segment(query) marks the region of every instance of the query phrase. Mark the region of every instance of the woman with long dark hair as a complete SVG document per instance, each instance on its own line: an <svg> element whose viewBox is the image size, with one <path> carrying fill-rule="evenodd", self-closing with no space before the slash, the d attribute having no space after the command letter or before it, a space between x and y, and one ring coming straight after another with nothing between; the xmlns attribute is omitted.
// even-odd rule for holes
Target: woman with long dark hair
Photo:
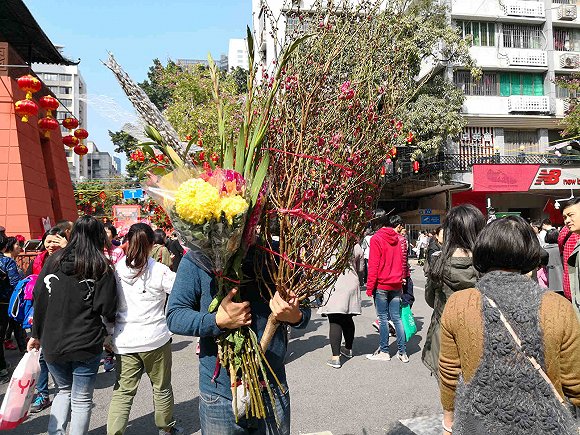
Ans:
<svg viewBox="0 0 580 435"><path fill-rule="evenodd" d="M433 310L431 321L427 334L422 356L423 363L430 369L433 375L438 376L440 341L439 337L441 316L447 300L454 292L473 287L478 277L477 272L473 266L472 255L472 250L478 235L485 225L485 218L481 211L471 204L464 204L452 208L448 213L443 225L443 243L441 251L433 256L432 266L428 274L425 292L426 301Z"/></svg>
<svg viewBox="0 0 580 435"><path fill-rule="evenodd" d="M578 427L563 400L566 396L575 407L580 406L580 327L571 304L564 298L542 288L530 278L531 272L537 268L540 261L540 245L536 235L528 223L520 217L509 217L493 221L481 232L473 249L473 264L477 271L484 274L474 287L451 295L441 318L441 350L439 359L441 400L444 411L443 434L469 435L492 434L526 434L567 435L578 434Z"/></svg>
<svg viewBox="0 0 580 435"><path fill-rule="evenodd" d="M174 426L173 410L174 402L171 381L172 356L171 351L171 335L167 326L164 308L166 297L171 291L176 275L167 266L156 261L150 257L155 239L154 233L149 225L139 223L131 226L126 236L127 242L126 257L115 265L119 279L118 290L119 305L116 318L113 339L114 350L117 355L117 377L109 410L107 429L107 435L123 435L128 422L131 406L143 373L147 373L153 387L153 395L155 411L155 422L161 433L172 434L179 432Z"/></svg>
<svg viewBox="0 0 580 435"><path fill-rule="evenodd" d="M106 237L103 224L90 216L83 216L74 224L68 245L48 258L38 278L34 291L34 322L28 349L42 347L48 367L58 386L58 393L53 402L48 427L48 435L62 435L66 433L69 411L71 411L70 435L82 435L88 432L92 406L92 398L104 341L107 334L101 318L113 323L117 306L117 292L114 271L103 252L106 245Z"/></svg>

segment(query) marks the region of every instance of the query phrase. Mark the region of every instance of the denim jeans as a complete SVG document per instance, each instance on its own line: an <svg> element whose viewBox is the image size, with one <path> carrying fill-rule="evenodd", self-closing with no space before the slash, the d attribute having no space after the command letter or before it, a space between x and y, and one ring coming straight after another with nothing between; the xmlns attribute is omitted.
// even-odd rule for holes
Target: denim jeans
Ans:
<svg viewBox="0 0 580 435"><path fill-rule="evenodd" d="M40 355L40 359L39 359L41 371L37 382L36 389L38 395L41 395L47 398L49 397L49 388L48 384L49 380L49 370L46 362L43 355L42 351L41 349Z"/></svg>
<svg viewBox="0 0 580 435"><path fill-rule="evenodd" d="M388 320L390 319L394 323L397 337L398 353L406 353L405 334L402 321L400 315L400 310L402 290L376 290L374 294L374 299L377 316L379 320L380 346L380 352L389 353L389 335Z"/></svg>
<svg viewBox="0 0 580 435"><path fill-rule="evenodd" d="M71 411L70 435L85 435L88 431L92 407L92 400L95 383L100 361L100 354L85 361L75 361L63 363L49 363L48 367L58 386L58 393L53 400L48 427L48 435L65 435L69 411Z"/></svg>
<svg viewBox="0 0 580 435"><path fill-rule="evenodd" d="M202 435L213 435L217 434L224 435L290 435L290 400L289 391L285 385L286 394L281 394L277 387L272 387L276 401L277 414L280 424L276 424L276 417L272 408L269 397L266 391L263 392L264 402L266 409L266 419L248 419L244 417L240 417L236 423L232 407L232 401L216 394L209 394L200 392L199 411L201 430Z"/></svg>

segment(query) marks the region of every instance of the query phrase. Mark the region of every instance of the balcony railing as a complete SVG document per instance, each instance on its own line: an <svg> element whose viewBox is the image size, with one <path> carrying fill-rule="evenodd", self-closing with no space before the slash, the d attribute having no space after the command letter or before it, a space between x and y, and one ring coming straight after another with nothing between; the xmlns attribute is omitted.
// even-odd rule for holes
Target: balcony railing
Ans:
<svg viewBox="0 0 580 435"><path fill-rule="evenodd" d="M498 154L486 156L469 156L457 154L444 154L421 162L419 171L415 173L412 168L412 163L406 160L397 162L394 169L394 173L388 173L385 178L385 182L390 182L404 179L419 178L423 179L431 176L435 176L439 177L441 173L445 174L471 171L473 165L480 164L536 164L564 166L568 166L572 165L580 167L580 155L563 155L559 157L553 154L533 154L519 153L518 155L506 156L502 156Z"/></svg>
<svg viewBox="0 0 580 435"><path fill-rule="evenodd" d="M527 112L544 113L550 111L549 97L545 96L526 96L514 95L509 97L508 98L508 112Z"/></svg>
<svg viewBox="0 0 580 435"><path fill-rule="evenodd" d="M505 15L510 16L532 17L537 18L545 18L545 10L544 3L539 1L510 0L505 0L502 5L503 10Z"/></svg>
<svg viewBox="0 0 580 435"><path fill-rule="evenodd" d="M545 51L541 50L530 49L528 50L510 50L508 54L509 65L514 66L542 66L547 67L547 55Z"/></svg>

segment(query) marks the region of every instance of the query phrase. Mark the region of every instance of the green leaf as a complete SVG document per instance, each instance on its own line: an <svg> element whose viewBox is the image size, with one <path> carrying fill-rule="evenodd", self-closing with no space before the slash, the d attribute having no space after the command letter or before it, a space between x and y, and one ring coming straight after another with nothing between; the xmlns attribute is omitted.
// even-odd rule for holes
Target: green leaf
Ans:
<svg viewBox="0 0 580 435"><path fill-rule="evenodd" d="M235 355L240 353L242 349L244 344L245 338L241 330L239 329L235 331L234 336L234 342L235 344L234 351Z"/></svg>
<svg viewBox="0 0 580 435"><path fill-rule="evenodd" d="M216 296L212 301L208 309L208 312L211 313L216 312L223 299L223 295L216 295Z"/></svg>
<svg viewBox="0 0 580 435"><path fill-rule="evenodd" d="M245 122L243 122L238 139L235 155L235 170L240 174L243 172L245 163L245 157L246 137L244 133L246 126Z"/></svg>
<svg viewBox="0 0 580 435"><path fill-rule="evenodd" d="M263 184L269 168L269 159L270 161L269 153L266 153L264 156L257 169L252 182L251 191L251 195L250 197L252 206L255 206L258 196Z"/></svg>
<svg viewBox="0 0 580 435"><path fill-rule="evenodd" d="M194 143L196 143L196 139L191 139L188 143L185 149L184 155L186 158L189 154L189 152Z"/></svg>
<svg viewBox="0 0 580 435"><path fill-rule="evenodd" d="M163 144L163 140L159 132L153 127L149 125L145 125L144 130L145 130L145 134L152 140L159 144Z"/></svg>
<svg viewBox="0 0 580 435"><path fill-rule="evenodd" d="M253 67L254 53L254 42L252 33L248 25L246 29L247 36L248 54L249 64L248 64L251 69Z"/></svg>
<svg viewBox="0 0 580 435"><path fill-rule="evenodd" d="M148 154L151 158L156 158L155 153L151 146L147 144L141 144L141 147L144 152L144 153Z"/></svg>
<svg viewBox="0 0 580 435"><path fill-rule="evenodd" d="M234 154L233 135L233 133L230 141L226 144L223 156L223 168L228 169L233 169Z"/></svg>
<svg viewBox="0 0 580 435"><path fill-rule="evenodd" d="M168 146L164 148L164 150L167 156L173 161L174 165L179 167L184 166L184 163L180 156L175 151L172 147Z"/></svg>

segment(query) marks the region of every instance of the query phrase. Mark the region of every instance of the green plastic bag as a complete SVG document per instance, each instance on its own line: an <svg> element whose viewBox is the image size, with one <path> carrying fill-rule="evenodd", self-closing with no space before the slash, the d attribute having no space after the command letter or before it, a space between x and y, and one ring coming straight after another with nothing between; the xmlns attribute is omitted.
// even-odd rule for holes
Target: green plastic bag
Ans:
<svg viewBox="0 0 580 435"><path fill-rule="evenodd" d="M409 341L412 336L416 334L417 330L416 324L414 318L411 307L407 304L401 306L401 317L405 333L406 341Z"/></svg>

